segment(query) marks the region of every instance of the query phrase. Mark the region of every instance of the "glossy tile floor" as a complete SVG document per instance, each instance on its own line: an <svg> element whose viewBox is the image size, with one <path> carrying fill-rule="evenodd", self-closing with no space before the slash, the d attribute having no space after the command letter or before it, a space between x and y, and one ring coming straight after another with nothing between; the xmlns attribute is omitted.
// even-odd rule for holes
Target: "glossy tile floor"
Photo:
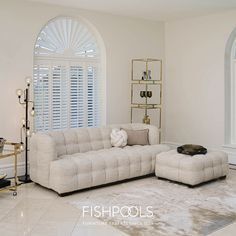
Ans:
<svg viewBox="0 0 236 236"><path fill-rule="evenodd" d="M14 198L11 192L0 192L0 236L18 236L29 235L48 236L46 235L55 236L55 235L62 236L75 235L87 236L94 235L99 236L114 235L112 236L119 235L124 236L125 234L110 226L98 225L96 223L97 219L93 218L82 219L80 211L68 203L67 202L74 199L86 198L89 195L94 193L94 191L87 191L74 194L64 197L59 197L56 193L33 183L18 186L18 195ZM87 221L95 224L87 226L83 223ZM118 184L116 188L119 188Z"/></svg>
<svg viewBox="0 0 236 236"><path fill-rule="evenodd" d="M0 236L18 236L29 235L48 236L46 235L55 236L104 236L125 236L126 234L113 227L96 224L100 222L94 218L82 218L81 212L70 204L67 201L83 199L99 191L109 191L109 187L88 191L80 192L61 198L56 193L33 183L22 185L18 187L18 195L14 198L10 192L0 192ZM210 235L211 236L235 236L236 228L236 222ZM117 184L111 188L122 188L122 184ZM89 225L84 224L87 220L90 224ZM91 221L95 224L91 225Z"/></svg>

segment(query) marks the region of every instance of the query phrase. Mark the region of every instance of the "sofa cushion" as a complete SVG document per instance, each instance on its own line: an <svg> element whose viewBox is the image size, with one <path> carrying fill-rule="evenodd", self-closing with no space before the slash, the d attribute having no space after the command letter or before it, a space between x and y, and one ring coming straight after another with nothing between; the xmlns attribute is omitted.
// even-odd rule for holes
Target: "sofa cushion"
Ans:
<svg viewBox="0 0 236 236"><path fill-rule="evenodd" d="M136 146L127 146L123 148L116 148L116 147L83 153L78 153L70 155L63 155L57 160L51 162L50 183L51 187L60 193L63 192L67 192L113 182L120 180L146 175L154 172L156 154L170 149L165 145L150 145L140 146Z"/></svg>
<svg viewBox="0 0 236 236"><path fill-rule="evenodd" d="M111 128L107 127L108 128L102 127L104 128L82 128L72 129L57 131L53 131L48 133L53 139L54 140L57 152L57 156L59 157L64 155L68 155L80 152L80 153L87 152L93 150L97 150L111 147L110 136Z"/></svg>
<svg viewBox="0 0 236 236"><path fill-rule="evenodd" d="M128 136L127 145L149 145L148 135L149 131L148 129L136 130L123 129L127 134Z"/></svg>
<svg viewBox="0 0 236 236"><path fill-rule="evenodd" d="M110 136L111 138L111 145L114 147L123 147L127 145L127 133L123 130L119 130L121 129L114 128L114 130L113 128Z"/></svg>

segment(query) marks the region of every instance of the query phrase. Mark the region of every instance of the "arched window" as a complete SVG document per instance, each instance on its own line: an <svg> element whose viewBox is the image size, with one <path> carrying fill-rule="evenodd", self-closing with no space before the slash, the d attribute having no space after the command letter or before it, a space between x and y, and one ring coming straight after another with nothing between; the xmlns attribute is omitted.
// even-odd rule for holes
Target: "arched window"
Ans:
<svg viewBox="0 0 236 236"><path fill-rule="evenodd" d="M58 17L49 22L40 32L36 41L34 53L34 88L35 110L35 130L39 131L60 129L93 126L99 126L103 121L103 95L101 69L101 51L97 40L93 33L86 24L73 18L67 17Z"/></svg>
<svg viewBox="0 0 236 236"><path fill-rule="evenodd" d="M225 143L229 145L231 145L231 147L236 147L236 27L231 34L228 40L226 45L225 58Z"/></svg>

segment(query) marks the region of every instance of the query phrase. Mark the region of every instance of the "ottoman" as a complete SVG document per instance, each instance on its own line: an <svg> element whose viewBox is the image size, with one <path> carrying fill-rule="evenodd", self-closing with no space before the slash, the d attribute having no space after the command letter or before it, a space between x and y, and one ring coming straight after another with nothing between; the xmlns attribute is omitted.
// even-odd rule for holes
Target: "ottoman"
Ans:
<svg viewBox="0 0 236 236"><path fill-rule="evenodd" d="M229 171L228 162L228 158L226 153L219 151L215 151L209 152L205 155L197 155L191 156L178 153L175 149L170 151L161 153L156 156L156 160L155 173L157 177L163 178L183 183L192 186L215 179L222 177L226 177Z"/></svg>

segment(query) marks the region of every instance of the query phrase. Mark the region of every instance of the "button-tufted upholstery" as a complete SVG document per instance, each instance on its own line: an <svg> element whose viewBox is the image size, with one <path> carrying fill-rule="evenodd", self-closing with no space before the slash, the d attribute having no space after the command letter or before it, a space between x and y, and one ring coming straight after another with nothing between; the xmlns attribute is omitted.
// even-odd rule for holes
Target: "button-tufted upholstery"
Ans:
<svg viewBox="0 0 236 236"><path fill-rule="evenodd" d="M111 148L110 135L111 128L81 128L79 129L72 129L61 131L57 131L49 132L48 135L52 137L54 139L56 147L58 157L65 155L70 155L70 154L87 152L93 150L97 150L107 148Z"/></svg>
<svg viewBox="0 0 236 236"><path fill-rule="evenodd" d="M155 158L158 153L169 150L168 146L158 144L159 138L157 129L155 126L140 124L127 124L125 125L115 125L99 128L82 128L48 132L46 133L37 133L32 139L30 162L30 174L33 181L56 191L60 194L76 190L104 184L135 177L145 175L150 173L154 173L155 163ZM111 146L110 135L112 128L139 129L149 129L149 141L150 145L142 146L127 146L123 148L115 148Z"/></svg>
<svg viewBox="0 0 236 236"><path fill-rule="evenodd" d="M164 178L171 180L180 182L191 185L194 185L214 179L228 175L228 158L226 153L219 151L215 151L209 152L205 155L199 155L191 156L178 153L175 149L167 152L163 153L157 155L156 159L156 163L155 172L156 176Z"/></svg>

